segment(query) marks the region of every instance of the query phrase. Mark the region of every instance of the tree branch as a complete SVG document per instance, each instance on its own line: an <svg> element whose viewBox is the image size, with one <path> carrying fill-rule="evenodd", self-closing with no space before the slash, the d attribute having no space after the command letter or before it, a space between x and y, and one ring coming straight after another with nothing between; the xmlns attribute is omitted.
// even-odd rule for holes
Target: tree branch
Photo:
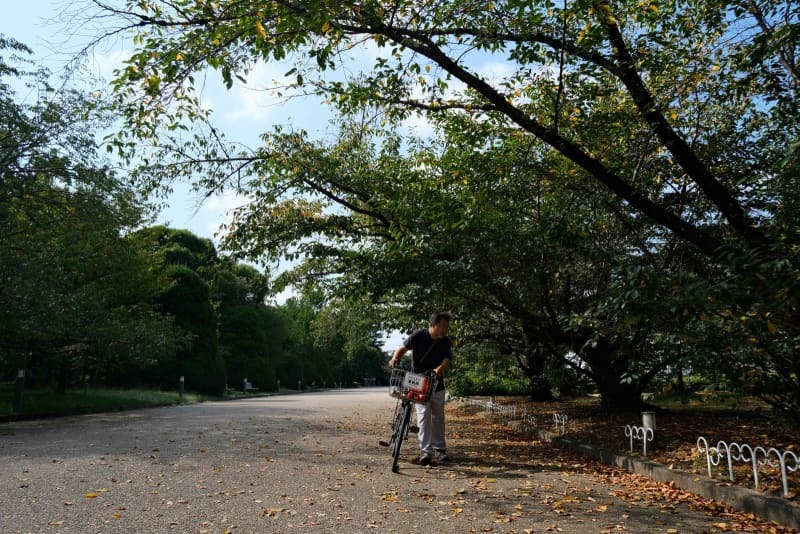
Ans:
<svg viewBox="0 0 800 534"><path fill-rule="evenodd" d="M767 238L755 225L729 191L714 176L687 143L672 127L660 111L657 104L639 74L618 25L610 15L610 10L607 6L597 3L598 18L607 30L609 42L617 58L619 77L628 90L636 106L660 141L670 152L678 163L717 207L736 233L752 246L766 244Z"/></svg>

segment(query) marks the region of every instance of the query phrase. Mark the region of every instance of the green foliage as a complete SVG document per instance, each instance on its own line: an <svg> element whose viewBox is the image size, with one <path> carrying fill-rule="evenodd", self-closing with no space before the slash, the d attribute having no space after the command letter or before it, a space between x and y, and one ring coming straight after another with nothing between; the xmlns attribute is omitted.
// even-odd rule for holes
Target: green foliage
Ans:
<svg viewBox="0 0 800 534"><path fill-rule="evenodd" d="M272 389L276 382L275 361L281 356L279 340L267 338L268 327L267 323L275 319L263 308L258 308L251 305L240 305L222 309L220 319L220 346L224 351L228 383L235 387L242 384L245 378L262 389Z"/></svg>
<svg viewBox="0 0 800 534"><path fill-rule="evenodd" d="M305 259L284 280L321 288L339 304L371 301L390 322L403 323L431 308L449 308L465 321L458 331L475 343L487 341L513 357L540 392L548 389L542 378L563 364L592 379L610 403L620 405L635 400L648 383L678 363L706 370L721 360L738 380L796 417L800 391L797 348L796 160L782 166L785 149L797 141L797 95L800 7L782 2L573 2L558 7L548 0L482 5L444 0L421 11L417 2L396 2L391 8L359 2L309 3L264 2L181 5L158 1L129 4L124 24L135 24L137 49L115 82L118 96L126 102L127 129L116 138L120 152L158 135L160 125L179 130L187 119L208 120L193 92L193 75L210 65L229 85L258 59L296 59L289 90L313 88L347 115L378 110L390 129L415 112L439 124L441 138L430 147L388 134L378 147L374 130L347 126L330 146L309 141L303 133L266 133L262 149L238 156L210 135L179 144L167 131L140 171L144 185L158 187L160 161L188 178L202 168L197 185L202 191L244 187L255 201L237 214L227 245L243 255L268 261ZM328 75L364 38L374 40L373 66ZM483 76L477 71L486 58L507 65L506 76ZM310 344L298 343L303 358L312 358Z"/></svg>
<svg viewBox="0 0 800 534"><path fill-rule="evenodd" d="M245 378L267 390L274 384L280 370L286 370L284 384L295 379L332 384L356 375L353 365L363 373L381 373L374 365L366 365L377 349L352 344L346 357L339 339L320 344L313 340L311 323L319 310L272 309L264 303L270 288L268 277L253 268L218 256L214 244L187 231L157 226L131 231L142 224L147 210L137 193L116 176L98 154L93 133L107 125L115 112L96 96L68 91L57 93L47 86L47 72L13 67L14 54L28 52L24 46L7 39L0 40L0 75L27 79L41 89L43 97L33 105L18 104L8 84L0 85L2 179L0 183L0 217L4 230L0 238L0 275L4 282L0 291L0 370L5 377L24 367L35 385L55 385L62 391L74 383L177 387L179 376L184 376L187 389L219 396L225 390L227 374L236 386Z"/></svg>
<svg viewBox="0 0 800 534"><path fill-rule="evenodd" d="M249 265L239 264L231 265L222 261L217 268L213 270L211 283L212 299L222 307L234 305L245 302L254 305L264 305L270 289L268 277Z"/></svg>
<svg viewBox="0 0 800 534"><path fill-rule="evenodd" d="M317 347L325 347L327 351L337 352L341 355L337 364L338 382L347 383L362 383L363 379L373 378L388 385L389 371L386 366L387 356L381 351L378 333L380 329L380 318L372 310L370 305L362 301L340 302L334 300L327 303L316 315L312 324L312 333Z"/></svg>
<svg viewBox="0 0 800 534"><path fill-rule="evenodd" d="M176 392L145 390L123 390L94 388L70 389L60 393L55 393L50 389L29 389L24 391L20 417L60 416L134 409L195 402L199 400L198 395L186 394L182 397ZM0 417L12 417L13 388L0 388Z"/></svg>
<svg viewBox="0 0 800 534"><path fill-rule="evenodd" d="M471 350L460 350L456 364L447 376L447 387L451 394L457 396L490 395L527 395L530 390L525 377L510 361L489 350L478 348Z"/></svg>
<svg viewBox="0 0 800 534"><path fill-rule="evenodd" d="M225 363L218 352L217 316L210 301L208 285L191 269L178 265L168 267L168 275L171 281L170 285L157 299L164 312L175 318L175 324L186 331L190 336L189 346L177 351L173 365L161 365L162 379L167 383L176 383L179 376L184 376L188 388L203 393L221 395L224 391L226 384Z"/></svg>
<svg viewBox="0 0 800 534"><path fill-rule="evenodd" d="M50 74L43 70L27 71L28 61L15 54L28 52L21 44L0 37L0 154L0 280L0 369L4 375L26 366L36 382L53 384L63 390L71 381L88 375L100 381L124 367L145 365L152 359L173 351L178 342L170 323L146 303L158 286L145 261L121 235L142 222L146 207L136 193L121 182L98 155L93 132L107 125L111 111L100 96L64 89L57 92L46 83ZM10 75L40 91L38 99L32 104L22 103L6 83ZM9 64L7 60L21 63L19 69Z"/></svg>

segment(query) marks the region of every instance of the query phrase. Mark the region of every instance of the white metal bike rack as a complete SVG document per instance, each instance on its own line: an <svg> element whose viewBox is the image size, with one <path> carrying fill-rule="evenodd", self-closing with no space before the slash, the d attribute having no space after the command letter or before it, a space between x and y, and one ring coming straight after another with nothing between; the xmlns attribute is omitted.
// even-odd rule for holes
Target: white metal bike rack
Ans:
<svg viewBox="0 0 800 534"><path fill-rule="evenodd" d="M647 456L647 443L653 441L654 437L653 429L649 427L642 427L629 425L625 425L625 436L630 438L630 451L633 452L633 443L634 439L641 440L643 443L643 455Z"/></svg>
<svg viewBox="0 0 800 534"><path fill-rule="evenodd" d="M800 457L792 451L780 451L774 447L766 448L759 446L753 447L748 444L728 443L719 440L715 447L709 447L708 442L704 436L697 438L697 449L700 454L704 453L707 461L708 476L712 477L712 466L718 466L723 458L727 460L729 480L734 481L733 462L747 462L751 464L753 470L754 488L758 489L759 484L758 473L759 466L767 466L780 469L783 488L783 496L788 497L788 489L787 472L797 472L800 468Z"/></svg>

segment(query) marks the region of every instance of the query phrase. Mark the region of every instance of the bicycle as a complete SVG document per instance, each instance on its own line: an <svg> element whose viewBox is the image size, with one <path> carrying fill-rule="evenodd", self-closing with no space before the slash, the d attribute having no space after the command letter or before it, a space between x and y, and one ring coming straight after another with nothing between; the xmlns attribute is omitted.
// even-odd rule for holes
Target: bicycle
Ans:
<svg viewBox="0 0 800 534"><path fill-rule="evenodd" d="M395 408L392 425L392 432L388 444L392 456L391 471L397 474L397 468L402 442L407 439L413 404L418 403L424 404L428 402L432 393L436 390L437 380L435 373L421 374L410 372L396 366L392 371L390 382L390 396L397 398L398 402Z"/></svg>

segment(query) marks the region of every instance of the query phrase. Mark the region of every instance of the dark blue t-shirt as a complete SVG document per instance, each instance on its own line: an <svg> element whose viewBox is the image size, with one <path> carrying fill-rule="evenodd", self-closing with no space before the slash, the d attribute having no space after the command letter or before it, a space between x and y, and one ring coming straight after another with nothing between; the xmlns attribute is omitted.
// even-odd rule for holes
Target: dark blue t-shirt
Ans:
<svg viewBox="0 0 800 534"><path fill-rule="evenodd" d="M413 332L405 341L403 346L412 351L412 368L414 372L423 373L430 371L437 367L446 359L452 360L451 341L449 337L445 337L434 340L431 336L427 327ZM443 381L440 380L437 391L444 388Z"/></svg>

